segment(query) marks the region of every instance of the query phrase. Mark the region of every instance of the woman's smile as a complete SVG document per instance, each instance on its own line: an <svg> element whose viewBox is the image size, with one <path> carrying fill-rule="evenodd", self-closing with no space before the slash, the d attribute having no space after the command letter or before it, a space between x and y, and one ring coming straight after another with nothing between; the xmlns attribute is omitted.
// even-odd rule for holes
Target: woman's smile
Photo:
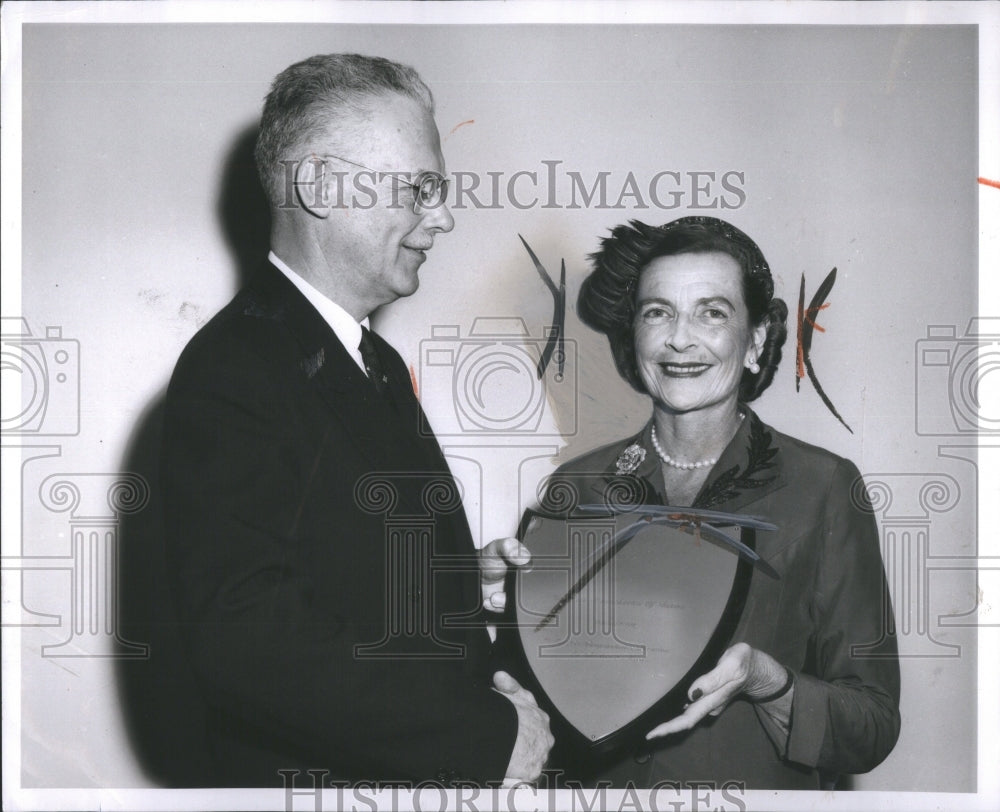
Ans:
<svg viewBox="0 0 1000 812"><path fill-rule="evenodd" d="M687 378L696 377L702 374L711 368L711 364L695 362L664 362L657 363L664 375L675 378Z"/></svg>

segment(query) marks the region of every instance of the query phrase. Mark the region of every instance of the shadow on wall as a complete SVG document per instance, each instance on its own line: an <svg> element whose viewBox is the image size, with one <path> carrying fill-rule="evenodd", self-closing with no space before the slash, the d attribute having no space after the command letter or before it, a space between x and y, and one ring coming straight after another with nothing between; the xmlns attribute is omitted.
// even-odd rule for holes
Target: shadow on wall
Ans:
<svg viewBox="0 0 1000 812"><path fill-rule="evenodd" d="M119 698L130 743L141 766L151 782L164 787L201 787L218 785L211 774L206 729L208 716L184 649L183 630L177 620L166 559L167 541L165 536L160 483L160 453L165 393L165 387L147 406L131 435L121 470L141 475L149 485L150 501L143 511L121 518L119 556L119 631L122 639L150 646L148 659L118 659L116 669ZM257 131L256 125L241 132L235 140L223 169L217 209L218 221L237 268L237 287L242 287L265 259L269 245L270 215L254 166L253 149Z"/></svg>
<svg viewBox="0 0 1000 812"><path fill-rule="evenodd" d="M198 787L210 785L206 732L206 712L186 657L173 608L170 583L165 564L165 543L159 471L159 459L165 390L160 392L144 413L130 443L122 469L142 476L149 485L150 500L145 510L123 518L120 526L119 567L119 629L123 639L149 646L148 659L121 659L115 664L119 695L130 743L145 773L157 785L171 787Z"/></svg>
<svg viewBox="0 0 1000 812"><path fill-rule="evenodd" d="M224 164L217 206L217 217L228 247L232 253L238 269L237 289L248 282L253 272L265 261L269 249L271 220L269 207L259 180L254 160L253 151L258 131L257 123L245 128L236 138Z"/></svg>

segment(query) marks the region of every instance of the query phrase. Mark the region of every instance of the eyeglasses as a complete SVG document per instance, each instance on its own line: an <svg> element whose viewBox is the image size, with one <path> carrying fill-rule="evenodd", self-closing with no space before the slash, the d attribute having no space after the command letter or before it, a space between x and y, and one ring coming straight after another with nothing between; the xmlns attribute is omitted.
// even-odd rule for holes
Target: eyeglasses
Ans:
<svg viewBox="0 0 1000 812"><path fill-rule="evenodd" d="M417 174L413 181L409 181L410 173L379 171L358 163L336 155L324 155L320 156L323 160L334 159L371 172L380 180L385 177L392 177L414 192L413 209L414 214L421 214L420 209L433 209L443 204L447 196L449 181L437 172L429 170Z"/></svg>

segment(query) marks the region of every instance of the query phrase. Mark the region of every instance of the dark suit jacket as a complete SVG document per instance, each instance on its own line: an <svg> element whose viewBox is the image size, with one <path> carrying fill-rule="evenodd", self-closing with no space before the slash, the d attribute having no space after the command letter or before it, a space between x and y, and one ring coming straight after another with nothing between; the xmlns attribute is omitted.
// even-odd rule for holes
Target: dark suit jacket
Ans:
<svg viewBox="0 0 1000 812"><path fill-rule="evenodd" d="M748 788L818 789L826 776L869 771L889 755L899 734L899 673L896 646L876 524L858 471L851 462L770 429L745 407L748 415L713 469L693 506L758 516L777 525L779 530L757 533L757 551L781 575L778 581L755 569L743 614L731 642L742 642L766 652L793 671L795 680L790 734L786 743L762 712L746 700L733 701L719 717L705 719L691 731L658 740L648 749L606 766L600 777L620 786L631 780L635 786L651 787L660 782L711 781L717 790L734 781ZM567 462L554 473L545 499L548 510L570 510L573 501L669 504L648 424L641 433ZM646 452L642 463L629 475L616 475L620 454L633 443Z"/></svg>
<svg viewBox="0 0 1000 812"><path fill-rule="evenodd" d="M418 435L420 408L412 392L409 374L398 354L376 335L377 347L391 382L391 396L379 395L314 308L280 272L269 266L190 341L178 363L167 394L163 456L168 568L191 661L212 715L211 735L219 786L282 785L279 769L327 769L331 778L359 781L394 780L482 781L503 779L517 731L516 712L510 702L490 688L489 641L478 614L481 601L475 551L453 481L435 438Z"/></svg>

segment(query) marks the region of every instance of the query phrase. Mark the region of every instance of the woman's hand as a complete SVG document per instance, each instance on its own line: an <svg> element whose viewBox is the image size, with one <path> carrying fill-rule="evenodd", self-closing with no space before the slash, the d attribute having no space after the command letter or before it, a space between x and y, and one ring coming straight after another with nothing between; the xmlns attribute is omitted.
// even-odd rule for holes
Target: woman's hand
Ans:
<svg viewBox="0 0 1000 812"><path fill-rule="evenodd" d="M782 690L787 684L789 672L771 656L744 643L737 643L726 650L713 670L695 680L688 690L689 703L682 714L658 726L647 734L646 738L651 739L690 729L707 715L718 716L732 700L743 694L752 701L766 699L780 693L787 696Z"/></svg>

